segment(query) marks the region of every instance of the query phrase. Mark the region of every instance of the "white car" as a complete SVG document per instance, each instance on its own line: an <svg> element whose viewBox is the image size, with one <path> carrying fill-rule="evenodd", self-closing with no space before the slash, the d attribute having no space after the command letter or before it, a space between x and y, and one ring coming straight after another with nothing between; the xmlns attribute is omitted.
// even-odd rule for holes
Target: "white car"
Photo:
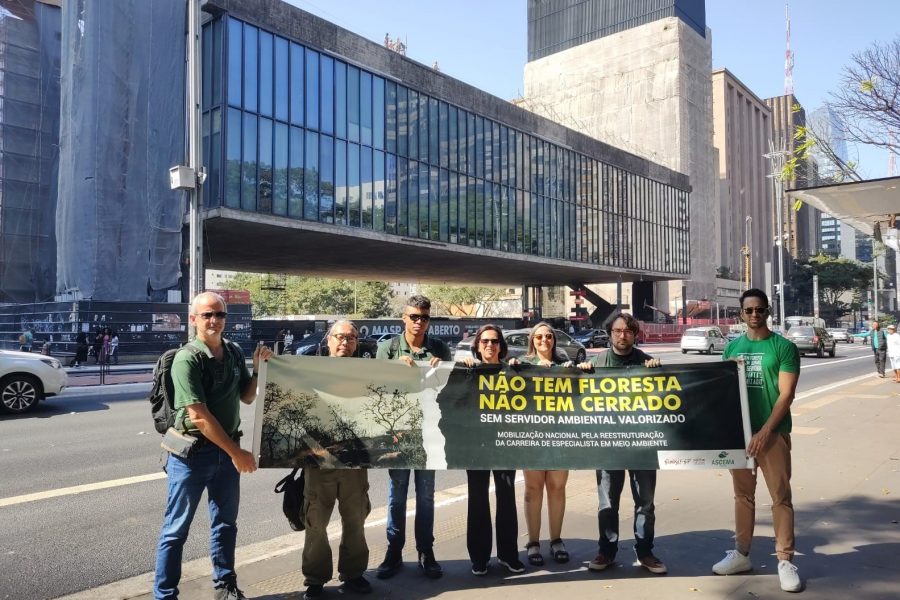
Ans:
<svg viewBox="0 0 900 600"><path fill-rule="evenodd" d="M9 413L20 414L32 409L44 398L61 393L67 386L67 376L59 360L45 355L22 352L0 350L0 411Z"/></svg>
<svg viewBox="0 0 900 600"><path fill-rule="evenodd" d="M728 342L727 338L724 336L718 326L704 326L702 327L692 327L684 331L681 341L681 351L683 355L690 351L696 351L702 353L710 354L723 351Z"/></svg>

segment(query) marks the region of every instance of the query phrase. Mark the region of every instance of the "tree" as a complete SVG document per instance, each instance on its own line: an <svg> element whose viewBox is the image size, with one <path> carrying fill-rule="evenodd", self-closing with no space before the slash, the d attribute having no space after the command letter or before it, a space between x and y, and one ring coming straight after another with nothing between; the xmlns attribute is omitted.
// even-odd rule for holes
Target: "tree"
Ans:
<svg viewBox="0 0 900 600"><path fill-rule="evenodd" d="M834 258L820 253L808 261L794 261L790 283L791 295L795 308L795 314L812 314L813 275L818 276L820 300L820 314L829 322L835 323L843 316L854 310L855 298L871 285L872 275L871 268L858 262L844 258ZM847 293L851 293L851 300L847 301L842 299Z"/></svg>
<svg viewBox="0 0 900 600"><path fill-rule="evenodd" d="M725 265L717 267L716 273L716 277L722 279L726 279L738 281L740 280L740 277L731 270L731 268Z"/></svg>
<svg viewBox="0 0 900 600"><path fill-rule="evenodd" d="M479 286L426 285L421 288L423 293L431 299L433 304L432 312L437 315L462 316L476 316L479 306L483 306L483 313L479 316L488 317L492 315L494 302L504 294L504 288L499 288Z"/></svg>
<svg viewBox="0 0 900 600"><path fill-rule="evenodd" d="M237 273L227 284L234 289L244 289L250 291L255 315L266 316L285 314L323 314L370 318L388 316L390 309L390 300L393 294L388 283L378 281L364 282L312 277L286 276L279 280L280 286L271 286L272 276L252 273Z"/></svg>
<svg viewBox="0 0 900 600"><path fill-rule="evenodd" d="M900 129L900 35L892 41L884 44L877 42L864 51L853 55L849 64L843 68L840 88L831 94L832 99L829 105L844 118L848 140L900 152L900 140L895 135Z"/></svg>

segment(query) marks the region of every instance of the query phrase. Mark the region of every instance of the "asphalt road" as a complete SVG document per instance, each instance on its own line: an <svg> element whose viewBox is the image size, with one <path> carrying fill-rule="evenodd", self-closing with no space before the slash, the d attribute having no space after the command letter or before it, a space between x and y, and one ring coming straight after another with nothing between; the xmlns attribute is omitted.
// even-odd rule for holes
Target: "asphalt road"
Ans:
<svg viewBox="0 0 900 600"><path fill-rule="evenodd" d="M145 391L127 391L125 386L104 395L62 396L48 400L27 416L0 419L0 546L0 598L31 599L51 598L118 580L152 570L166 492L164 479L159 477L162 458L158 436L152 427ZM243 479L239 542L241 546L278 537L290 532L280 510L280 497L272 493L275 483L285 474L280 470L262 470ZM870 349L858 344L853 346L839 345L836 358L803 358L799 393L874 372ZM185 548L185 561L207 556L208 517L201 508L194 523L194 532ZM720 356L683 355L673 346L643 348L670 363L718 361ZM386 499L386 471L370 472L372 507L384 506ZM465 473L449 471L438 473L438 488L445 489L465 482ZM108 481L111 487L52 496L54 490ZM252 430L252 407L243 407L244 431ZM115 480L141 476L149 480L117 484ZM39 494L34 498L20 498L30 494Z"/></svg>

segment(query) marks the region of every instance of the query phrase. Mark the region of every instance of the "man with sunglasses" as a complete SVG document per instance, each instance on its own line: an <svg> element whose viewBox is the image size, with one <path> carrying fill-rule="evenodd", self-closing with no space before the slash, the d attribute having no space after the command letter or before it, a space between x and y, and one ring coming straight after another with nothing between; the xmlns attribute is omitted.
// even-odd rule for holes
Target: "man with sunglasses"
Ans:
<svg viewBox="0 0 900 600"><path fill-rule="evenodd" d="M307 589L304 595L305 600L324 596L324 586L332 577L332 555L327 529L336 501L341 519L341 540L339 548L338 571L342 584L339 589L340 593L352 592L362 594L371 593L372 587L363 575L367 567L369 554L365 536L364 523L370 509L367 469L337 469L304 467L305 487L304 507L305 531L305 541L302 554L302 571ZM348 320L338 320L330 328L326 337L329 357L353 357L357 355L358 331L354 323Z"/></svg>
<svg viewBox="0 0 900 600"><path fill-rule="evenodd" d="M181 574L182 549L187 538L192 519L205 489L208 497L211 526L210 547L216 600L239 600L246 598L237 586L234 566L239 502L239 473L251 473L258 469L253 454L240 446L240 403L250 404L256 399L258 363L274 355L270 349L260 344L253 353L253 375L248 370L240 347L222 337L227 315L226 302L217 294L205 291L194 298L190 310L190 325L196 328L196 338L178 352L172 364L171 374L175 392L176 428L199 439L186 459L170 453L165 468L168 478L168 499L157 551L154 591L155 600L178 598L178 584Z"/></svg>
<svg viewBox="0 0 900 600"><path fill-rule="evenodd" d="M790 482L791 472L791 408L800 372L800 353L793 343L770 331L767 325L769 303L766 294L758 289L748 289L740 298L742 317L748 328L745 334L728 344L723 354L723 360L740 360L744 366L752 435L747 448L747 455L755 458L757 467L762 470L771 496L779 579L782 591L799 592L802 587L796 566L792 562L794 551L794 515ZM729 575L750 571L753 567L749 556L755 523L755 499L757 469L731 469L735 503L735 549L727 552L725 557L712 567L714 574Z"/></svg>
<svg viewBox="0 0 900 600"><path fill-rule="evenodd" d="M421 294L410 297L403 312L404 333L390 340L382 341L375 357L386 360L398 360L412 367L416 361L423 361L434 367L443 360L451 360L450 348L441 340L427 335L430 319L431 301ZM406 510L410 470L390 469L389 508L387 523L388 548L384 560L377 569L377 578L384 579L392 577L402 566L402 550L405 542ZM415 536L419 565L427 577L435 579L442 577L442 569L433 554L434 496L435 472L431 470L414 470L416 493Z"/></svg>
<svg viewBox="0 0 900 600"><path fill-rule="evenodd" d="M646 469L629 469L628 474L634 506L633 532L635 541L634 549L639 565L653 574L667 574L667 566L652 553L655 528L655 490L658 471ZM602 571L615 564L619 538L619 506L625 480L625 470L596 470L599 500L598 523L600 536L598 554L588 565L589 570ZM661 366L661 361L634 347L640 330L639 323L631 314L619 313L610 322L607 329L610 341L610 349L602 355L594 358L592 362L578 364L581 369L590 370L593 366L614 367L641 366L654 369Z"/></svg>

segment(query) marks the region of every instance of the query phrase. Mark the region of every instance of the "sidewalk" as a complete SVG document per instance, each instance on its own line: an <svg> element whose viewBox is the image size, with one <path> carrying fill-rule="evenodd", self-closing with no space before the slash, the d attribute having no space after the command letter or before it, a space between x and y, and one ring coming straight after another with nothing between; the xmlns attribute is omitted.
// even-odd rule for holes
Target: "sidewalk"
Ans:
<svg viewBox="0 0 900 600"><path fill-rule="evenodd" d="M787 596L779 589L768 495L760 477L753 573L729 577L712 576L710 568L733 544L732 486L727 471L660 471L656 499L656 554L667 563L670 575L656 576L632 565L631 519L633 514L627 485L622 499L620 548L616 566L597 574L586 569L596 552L596 488L593 472L571 472L567 492L567 508L563 536L573 560L560 566L547 556L546 521L543 542L547 566L512 577L494 561L487 576L472 576L466 548L466 490L464 485L436 493L435 553L445 570L442 580L427 580L415 564L414 541L409 538L404 552L405 568L391 580L378 580L370 570L367 575L375 588L369 599L481 598L492 599L600 598L666 600L710 598L775 598ZM900 597L900 435L900 386L876 377L808 396L794 403L793 484L798 553L795 561L806 584L805 597L819 599L886 599ZM285 536L238 550L239 584L250 599L299 599L305 588L299 566L304 534L290 532L285 520ZM74 598L152 598L150 573L69 597ZM208 558L187 562L181 587L182 599L211 598ZM371 570L377 567L385 552L385 507L378 507L367 520ZM524 519L521 512L523 490L521 482L517 487L521 547L525 541ZM335 560L339 541L339 525L333 522L331 528ZM272 495L273 518L281 520L280 496ZM338 597L335 579L326 588L326 598Z"/></svg>

